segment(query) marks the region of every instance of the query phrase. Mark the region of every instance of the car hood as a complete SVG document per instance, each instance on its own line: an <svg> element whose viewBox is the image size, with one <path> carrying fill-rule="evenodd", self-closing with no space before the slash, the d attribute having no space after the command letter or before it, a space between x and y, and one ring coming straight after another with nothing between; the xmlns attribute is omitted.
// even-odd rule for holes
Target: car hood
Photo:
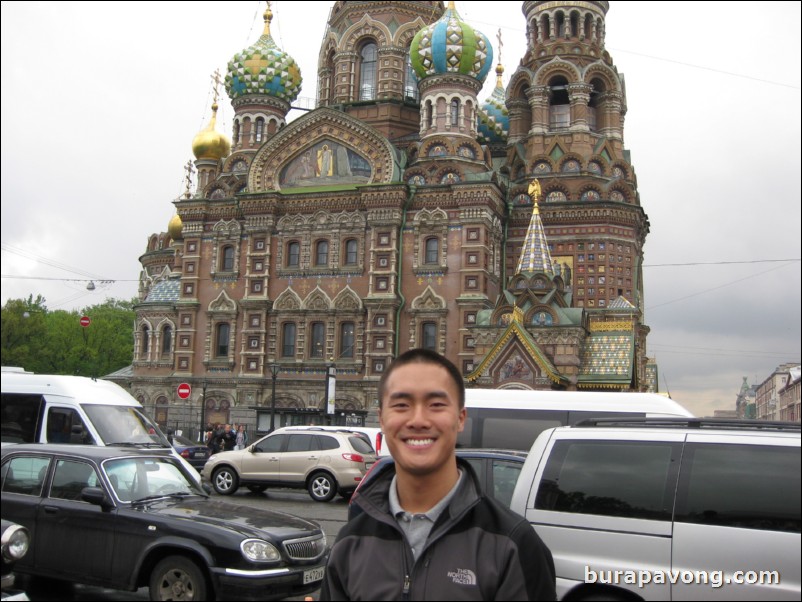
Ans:
<svg viewBox="0 0 802 602"><path fill-rule="evenodd" d="M221 527L238 532L244 536L253 536L255 530L266 531L279 538L300 534L308 536L310 531L320 530L319 525L296 516L280 512L221 502L204 498L193 497L183 500L174 500L167 498L155 501L140 509L152 515L192 521L199 528L203 525Z"/></svg>

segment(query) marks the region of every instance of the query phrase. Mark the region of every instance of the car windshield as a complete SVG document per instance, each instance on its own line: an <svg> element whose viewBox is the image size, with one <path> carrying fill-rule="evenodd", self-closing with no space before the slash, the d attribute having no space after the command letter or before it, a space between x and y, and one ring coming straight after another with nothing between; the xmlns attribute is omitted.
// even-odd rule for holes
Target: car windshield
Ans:
<svg viewBox="0 0 802 602"><path fill-rule="evenodd" d="M118 499L125 501L136 502L163 497L173 496L178 497L190 495L206 495L195 482L187 477L171 457L153 458L130 457L109 460L103 463L103 467Z"/></svg>
<svg viewBox="0 0 802 602"><path fill-rule="evenodd" d="M82 406L98 432L105 445L134 445L148 447L170 448L170 444L157 425L135 407L129 406L90 404L83 404Z"/></svg>

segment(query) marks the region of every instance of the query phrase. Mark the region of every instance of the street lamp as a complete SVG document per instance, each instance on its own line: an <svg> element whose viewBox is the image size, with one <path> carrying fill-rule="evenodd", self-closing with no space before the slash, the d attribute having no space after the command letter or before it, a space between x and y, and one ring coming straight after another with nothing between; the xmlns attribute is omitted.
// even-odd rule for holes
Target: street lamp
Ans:
<svg viewBox="0 0 802 602"><path fill-rule="evenodd" d="M205 413L206 399L207 381L204 379L202 382L202 396L200 412L200 430L199 441L203 442L203 435L205 431Z"/></svg>
<svg viewBox="0 0 802 602"><path fill-rule="evenodd" d="M334 359L330 358L329 363L326 369L326 379L325 402L326 407L325 412L328 415L330 424L335 411L336 381L336 367L334 364Z"/></svg>
<svg viewBox="0 0 802 602"><path fill-rule="evenodd" d="M272 376L272 388L271 401L270 424L270 432L273 432L274 428L275 416L275 402L276 380L279 372L280 366L276 362L270 363L270 368Z"/></svg>

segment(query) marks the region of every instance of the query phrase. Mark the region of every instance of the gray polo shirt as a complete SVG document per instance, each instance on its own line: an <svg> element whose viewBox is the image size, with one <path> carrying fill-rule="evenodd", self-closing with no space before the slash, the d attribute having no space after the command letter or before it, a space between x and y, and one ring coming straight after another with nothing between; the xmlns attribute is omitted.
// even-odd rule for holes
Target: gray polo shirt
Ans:
<svg viewBox="0 0 802 602"><path fill-rule="evenodd" d="M390 510L404 534L412 550L414 559L417 560L424 546L434 524L453 498L463 478L463 472L460 468L458 480L453 487L438 503L425 513L412 514L405 511L400 505L397 490L397 476L393 477L389 491L389 502Z"/></svg>

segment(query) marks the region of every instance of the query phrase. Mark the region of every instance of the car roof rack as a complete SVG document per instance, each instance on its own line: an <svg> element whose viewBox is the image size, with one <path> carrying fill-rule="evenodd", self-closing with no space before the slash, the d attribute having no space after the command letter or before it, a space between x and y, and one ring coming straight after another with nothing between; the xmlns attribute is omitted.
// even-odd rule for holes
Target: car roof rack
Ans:
<svg viewBox="0 0 802 602"><path fill-rule="evenodd" d="M801 423L725 418L701 418L667 417L654 418L646 417L623 417L621 418L609 418L587 419L574 424L573 427L649 427L672 428L711 429L738 430L765 430L791 432L802 432Z"/></svg>

